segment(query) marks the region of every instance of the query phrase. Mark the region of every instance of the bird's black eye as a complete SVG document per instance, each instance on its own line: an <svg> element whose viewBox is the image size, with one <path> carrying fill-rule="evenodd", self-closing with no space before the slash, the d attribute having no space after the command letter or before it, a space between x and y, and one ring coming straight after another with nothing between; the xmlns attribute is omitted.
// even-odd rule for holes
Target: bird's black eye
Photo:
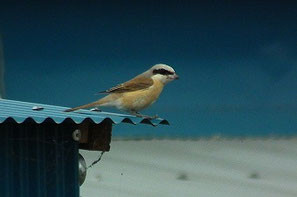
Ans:
<svg viewBox="0 0 297 197"><path fill-rule="evenodd" d="M153 74L170 75L173 75L175 73L170 71L169 71L162 68L160 69L155 69L153 70Z"/></svg>

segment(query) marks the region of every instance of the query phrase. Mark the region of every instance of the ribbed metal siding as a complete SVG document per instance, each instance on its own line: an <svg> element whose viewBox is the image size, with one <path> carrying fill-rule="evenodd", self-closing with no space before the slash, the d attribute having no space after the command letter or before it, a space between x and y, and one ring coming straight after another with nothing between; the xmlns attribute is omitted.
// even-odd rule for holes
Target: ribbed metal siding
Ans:
<svg viewBox="0 0 297 197"><path fill-rule="evenodd" d="M150 124L156 126L159 124L169 124L168 121L160 118L151 120L149 119L141 118L130 115L121 114L104 112L97 112L86 110L80 110L73 112L64 112L64 110L69 108L59 106L49 105L44 104L32 103L17 101L12 100L0 99L0 123L4 122L7 118L13 118L17 123L21 123L28 119L33 119L37 123L41 123L50 119L59 124L70 120L76 124L81 124L83 121L90 120L94 123L98 124L104 121L108 121L112 123L117 124L124 122L128 123L137 124L141 123ZM42 110L32 110L33 107L42 107Z"/></svg>
<svg viewBox="0 0 297 197"><path fill-rule="evenodd" d="M18 125L14 120L9 119L0 125L0 132L1 136L0 141L0 196L3 197L79 197L78 172L78 143L72 139L73 125L68 123L56 124L52 121L48 121L38 124L33 121L28 120Z"/></svg>

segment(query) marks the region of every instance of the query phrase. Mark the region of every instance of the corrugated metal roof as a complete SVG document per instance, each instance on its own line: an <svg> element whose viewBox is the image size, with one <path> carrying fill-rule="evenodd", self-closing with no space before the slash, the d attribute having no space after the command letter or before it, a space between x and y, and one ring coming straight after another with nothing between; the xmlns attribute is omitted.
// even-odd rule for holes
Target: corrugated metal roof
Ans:
<svg viewBox="0 0 297 197"><path fill-rule="evenodd" d="M143 123L148 124L155 126L159 124L169 124L168 121L160 118L151 120L143 118L136 117L131 115L127 115L114 113L103 112L99 112L87 110L80 110L73 112L65 112L63 111L69 108L65 107L43 104L24 102L4 99L0 99L0 123L1 123L8 119L12 119L18 123L22 123L26 120L30 119L34 120L38 124L43 122L47 120L51 120L58 124L62 123L64 121L68 120L72 120L74 123L79 124L86 120L92 121L97 124L101 123L103 121L110 121L115 124L123 122L135 124ZM37 110L33 110L33 108L37 108Z"/></svg>

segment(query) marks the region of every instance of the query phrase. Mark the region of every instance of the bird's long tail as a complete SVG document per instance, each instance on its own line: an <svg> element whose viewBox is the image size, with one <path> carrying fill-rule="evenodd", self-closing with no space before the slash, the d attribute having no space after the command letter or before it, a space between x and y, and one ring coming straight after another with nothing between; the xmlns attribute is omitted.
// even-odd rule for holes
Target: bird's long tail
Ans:
<svg viewBox="0 0 297 197"><path fill-rule="evenodd" d="M96 107L100 105L101 104L97 101L94 102L80 106L65 110L65 112L69 112L76 111L76 110L88 108L92 107Z"/></svg>
<svg viewBox="0 0 297 197"><path fill-rule="evenodd" d="M108 103L114 99L115 99L114 95L108 95L94 102L80 106L65 110L65 112L70 112L75 111L80 109L84 109L93 107L97 107L102 105L103 106L108 106Z"/></svg>

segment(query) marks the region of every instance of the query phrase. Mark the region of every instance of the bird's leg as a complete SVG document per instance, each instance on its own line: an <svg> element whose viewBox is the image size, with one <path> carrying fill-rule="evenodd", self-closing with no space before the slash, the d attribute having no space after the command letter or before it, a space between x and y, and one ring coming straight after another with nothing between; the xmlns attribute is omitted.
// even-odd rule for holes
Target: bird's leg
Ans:
<svg viewBox="0 0 297 197"><path fill-rule="evenodd" d="M159 118L158 115L150 116L141 114L141 113L134 111L129 112L133 115L134 115L141 118L150 119L155 119Z"/></svg>

